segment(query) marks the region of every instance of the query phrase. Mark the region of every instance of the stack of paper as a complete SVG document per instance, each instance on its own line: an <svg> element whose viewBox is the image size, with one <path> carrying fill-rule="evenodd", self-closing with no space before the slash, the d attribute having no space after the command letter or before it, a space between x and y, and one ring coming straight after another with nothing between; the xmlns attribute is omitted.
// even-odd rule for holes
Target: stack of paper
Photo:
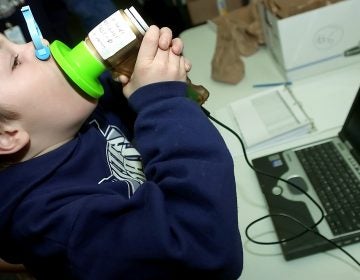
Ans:
<svg viewBox="0 0 360 280"><path fill-rule="evenodd" d="M308 133L312 131L313 127L311 119L308 117L287 87L280 87L259 93L253 95L239 100L231 104L231 108L237 123L242 138L248 150L257 150L286 142Z"/></svg>

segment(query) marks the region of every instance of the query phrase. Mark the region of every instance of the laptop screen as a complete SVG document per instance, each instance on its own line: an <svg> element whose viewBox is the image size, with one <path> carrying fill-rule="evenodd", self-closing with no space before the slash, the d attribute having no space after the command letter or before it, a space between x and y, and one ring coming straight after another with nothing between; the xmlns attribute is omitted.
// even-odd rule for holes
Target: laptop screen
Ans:
<svg viewBox="0 0 360 280"><path fill-rule="evenodd" d="M353 149L353 155L358 159L356 160L360 160L360 88L352 105L343 127L339 135L343 141L347 141L352 145Z"/></svg>

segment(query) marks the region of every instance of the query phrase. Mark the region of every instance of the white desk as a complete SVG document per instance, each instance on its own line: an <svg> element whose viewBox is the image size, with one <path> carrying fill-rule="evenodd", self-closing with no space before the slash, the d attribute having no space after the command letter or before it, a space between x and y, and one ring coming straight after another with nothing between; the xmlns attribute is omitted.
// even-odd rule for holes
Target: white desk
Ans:
<svg viewBox="0 0 360 280"><path fill-rule="evenodd" d="M360 279L360 268L339 250L335 249L330 251L286 262L280 252L280 245L259 245L249 242L244 234L245 228L252 221L267 214L267 206L259 187L254 173L246 164L243 158L240 145L234 137L227 131L219 128L234 158L237 183L238 200L239 224L242 235L244 250L244 269L240 280L281 279L301 280L306 279L337 279L356 280ZM230 85L213 81L211 77L211 61L214 53L216 40L216 33L205 24L185 31L180 35L185 44L184 54L192 61L193 66L189 76L194 84L203 84L210 92L210 98L204 105L215 117L229 125L235 125L225 116L226 106L230 103L240 98L262 91L263 89L253 88L253 84L285 81L264 46L254 55L244 59L246 76L238 85ZM321 75L293 83L292 90L307 112L314 120L319 131L295 141L265 150L259 153L250 155L251 158L287 147L305 143L336 134L345 117L360 84L360 63ZM276 240L271 221L268 219L255 226L251 231L254 235L267 233L266 240ZM360 261L360 243L344 247L347 251Z"/></svg>

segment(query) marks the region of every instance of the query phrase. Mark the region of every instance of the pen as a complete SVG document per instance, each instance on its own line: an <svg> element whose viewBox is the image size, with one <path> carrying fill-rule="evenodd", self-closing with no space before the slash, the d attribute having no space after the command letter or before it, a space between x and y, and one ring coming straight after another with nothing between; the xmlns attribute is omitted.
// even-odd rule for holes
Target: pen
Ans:
<svg viewBox="0 0 360 280"><path fill-rule="evenodd" d="M282 82L270 83L254 84L253 86L254 88L265 87L271 87L285 85L283 86L292 85L292 82L288 81L286 82Z"/></svg>
<svg viewBox="0 0 360 280"><path fill-rule="evenodd" d="M351 48L347 50L344 52L344 56L351 56L355 55L360 54L360 46L356 46L356 47Z"/></svg>

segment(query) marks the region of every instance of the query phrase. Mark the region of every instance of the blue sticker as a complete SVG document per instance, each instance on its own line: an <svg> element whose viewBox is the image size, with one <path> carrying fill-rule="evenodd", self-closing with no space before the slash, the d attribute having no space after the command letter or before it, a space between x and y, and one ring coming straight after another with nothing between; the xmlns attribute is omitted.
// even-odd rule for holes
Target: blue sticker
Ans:
<svg viewBox="0 0 360 280"><path fill-rule="evenodd" d="M278 167L283 165L283 163L281 159L276 159L278 160L274 160L271 162L273 167Z"/></svg>
<svg viewBox="0 0 360 280"><path fill-rule="evenodd" d="M283 163L280 156L277 154L273 155L272 155L268 157L268 159L271 163L272 167L278 167L283 165Z"/></svg>

